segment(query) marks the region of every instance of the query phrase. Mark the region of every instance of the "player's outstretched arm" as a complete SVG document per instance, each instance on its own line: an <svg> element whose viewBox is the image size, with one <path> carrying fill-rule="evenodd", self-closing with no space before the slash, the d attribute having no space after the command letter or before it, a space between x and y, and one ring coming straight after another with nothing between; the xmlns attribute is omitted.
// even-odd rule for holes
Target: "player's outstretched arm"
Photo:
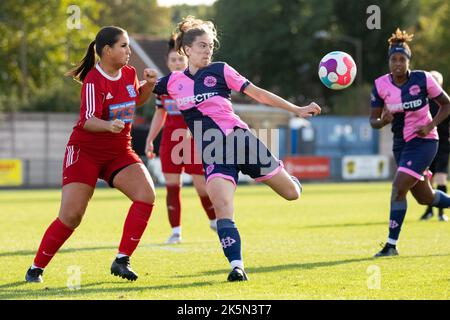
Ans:
<svg viewBox="0 0 450 320"><path fill-rule="evenodd" d="M249 84L244 90L245 95L246 94L260 103L283 109L296 114L298 116L304 118L309 117L320 114L321 110L320 106L313 102L306 106L300 107L295 105L276 95L253 84Z"/></svg>
<svg viewBox="0 0 450 320"><path fill-rule="evenodd" d="M144 69L144 74L145 84L141 85L139 89L139 96L137 104L137 106L141 106L142 105L148 100L151 95L157 81L157 72L154 70L149 68L145 68L147 69Z"/></svg>

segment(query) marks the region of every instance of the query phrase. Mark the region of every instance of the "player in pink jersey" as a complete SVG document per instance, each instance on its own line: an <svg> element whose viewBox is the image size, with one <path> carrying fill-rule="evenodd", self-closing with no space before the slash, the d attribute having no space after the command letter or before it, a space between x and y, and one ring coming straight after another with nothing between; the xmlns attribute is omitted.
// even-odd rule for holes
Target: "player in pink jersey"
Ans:
<svg viewBox="0 0 450 320"><path fill-rule="evenodd" d="M178 109L175 101L169 95L162 95L157 97L156 102L156 108L148 134L146 146L146 155L151 159L155 157L153 142L164 125L163 133L159 149L161 163L166 185L167 193L166 199L169 221L172 228L172 234L167 241L168 244L181 243L181 207L180 190L182 183L180 174L184 171L192 176L194 186L200 198L203 207L209 219L211 229L217 230L214 208L206 192L206 186L203 167L200 161L195 161L196 154L195 150L194 141L190 135L181 113ZM174 36L169 41L169 47L167 55L167 65L170 71L182 71L186 69L187 65L187 60L185 56L181 55L174 49L175 43ZM189 154L180 154L176 149L179 144L185 144L183 151L190 151Z"/></svg>
<svg viewBox="0 0 450 320"><path fill-rule="evenodd" d="M93 194L98 177L104 180L127 196L132 202L124 225L123 232L117 255L111 266L111 274L130 280L136 280L138 275L131 269L129 259L136 248L146 227L153 208L155 197L154 185L148 172L140 159L131 148L130 130L135 108L143 104L150 96L156 81L156 73L148 68L144 70L145 81L140 85L134 68L127 65L131 53L127 32L120 28L111 26L102 28L91 43L81 63L67 74L83 83L81 94L80 118L73 130L67 146L63 164L62 195L61 205L58 217L46 230L32 266L28 269L25 279L29 282L42 282L43 271L52 258L81 222L89 201ZM96 63L96 52L100 58Z"/></svg>
<svg viewBox="0 0 450 320"><path fill-rule="evenodd" d="M226 63L220 62L211 62L214 46L217 40L215 26L210 22L188 17L178 24L179 30L176 41L177 50L188 57L188 67L184 72L176 71L158 80L154 90L156 94L168 94L175 100L194 138L201 155L207 181L206 189L215 209L217 220L217 230L224 253L230 263L231 271L227 281L240 281L247 280L242 257L240 236L234 221L233 201L239 172L246 174L258 181L264 182L286 200L297 200L301 192L301 186L298 180L290 176L283 167L282 162L272 155L265 145L248 130L248 126L233 112L230 96L231 90L243 92L261 103L287 110L301 117L307 117L319 114L322 109L314 103L304 107L299 107L274 94L252 84Z"/></svg>
<svg viewBox="0 0 450 320"><path fill-rule="evenodd" d="M376 79L371 98L371 110L370 123L373 128L379 129L391 122L394 142L393 151L398 168L392 186L389 232L388 240L382 250L377 253L375 257L399 255L396 246L407 209L406 195L410 191L418 203L446 209L450 206L450 197L445 193L439 190L433 190L430 182L428 169L437 152L438 144L438 135L436 126L446 119L450 112L450 101L448 96L442 89L430 73L424 71L410 70L409 65L411 57L411 50L406 42L411 41L413 36L398 29L389 40L389 53L388 51L390 73ZM434 100L440 105L439 112L432 118L429 105L429 98Z"/></svg>

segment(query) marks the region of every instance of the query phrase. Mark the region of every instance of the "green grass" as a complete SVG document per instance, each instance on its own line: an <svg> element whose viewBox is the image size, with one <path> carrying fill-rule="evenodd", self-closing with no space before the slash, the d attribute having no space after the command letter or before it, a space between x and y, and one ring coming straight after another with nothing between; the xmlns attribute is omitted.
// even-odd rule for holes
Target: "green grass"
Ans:
<svg viewBox="0 0 450 320"><path fill-rule="evenodd" d="M166 216L164 188L157 189L157 204L141 243L132 258L132 267L141 275L136 282L129 282L110 275L109 268L117 249L123 224L130 202L116 190L97 189L82 223L45 270L43 284L28 284L24 282L24 273L31 263L45 229L55 217L59 208L60 190L22 191L0 191L0 299L268 299L450 299L450 224L436 221L422 222L418 220L424 209L409 197L409 207L399 243L400 257L376 259L371 258L379 249L379 243L386 240L390 189L389 183L368 183L364 184L306 184L301 201L286 202L265 186L238 186L235 202L236 221L243 241L243 254L250 281L245 283L226 283L229 267L216 235L209 229L208 220L193 189L189 186L182 190L183 243L175 246L162 245L171 231ZM70 290L67 285L74 274L69 274L72 265L81 270L81 285L79 290ZM372 279L380 279L378 290L369 288Z"/></svg>

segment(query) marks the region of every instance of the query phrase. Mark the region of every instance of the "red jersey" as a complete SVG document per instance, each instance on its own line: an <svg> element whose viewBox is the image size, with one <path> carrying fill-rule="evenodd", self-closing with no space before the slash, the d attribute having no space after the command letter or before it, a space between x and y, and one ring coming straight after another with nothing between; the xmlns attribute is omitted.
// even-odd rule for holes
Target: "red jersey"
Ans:
<svg viewBox="0 0 450 320"><path fill-rule="evenodd" d="M134 114L139 95L139 82L136 75L136 70L130 66L125 66L120 69L118 75L114 78L106 74L97 63L93 69L89 71L84 80L81 93L80 119L75 126L69 140L69 144L82 145L88 147L92 147L102 152L115 153L120 150L131 148L131 137L130 132ZM90 132L83 129L85 122L92 117L108 121L119 119L125 122L125 127L120 133L102 132Z"/></svg>
<svg viewBox="0 0 450 320"><path fill-rule="evenodd" d="M167 129L171 131L180 128L188 128L181 113L177 106L176 101L167 95L158 95L156 98L156 108L162 108L166 110L167 114L165 125L165 129Z"/></svg>

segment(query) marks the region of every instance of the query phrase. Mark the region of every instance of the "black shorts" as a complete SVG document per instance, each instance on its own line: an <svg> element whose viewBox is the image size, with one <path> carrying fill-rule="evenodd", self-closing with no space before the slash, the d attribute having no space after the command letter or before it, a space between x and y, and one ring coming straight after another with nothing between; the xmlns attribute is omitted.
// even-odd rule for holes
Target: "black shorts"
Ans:
<svg viewBox="0 0 450 320"><path fill-rule="evenodd" d="M441 145L439 145L438 151L431 165L430 166L430 171L433 173L443 173L448 174L449 154L449 148L447 147L441 147Z"/></svg>
<svg viewBox="0 0 450 320"><path fill-rule="evenodd" d="M232 133L226 136L222 134L217 129L218 134L212 142L202 141L203 150L202 159L207 183L212 179L217 177L227 179L236 185L238 181L239 172L248 175L256 181L259 182L269 179L282 170L284 166L282 162L271 153L263 142L258 139L250 130L241 128L235 127Z"/></svg>

